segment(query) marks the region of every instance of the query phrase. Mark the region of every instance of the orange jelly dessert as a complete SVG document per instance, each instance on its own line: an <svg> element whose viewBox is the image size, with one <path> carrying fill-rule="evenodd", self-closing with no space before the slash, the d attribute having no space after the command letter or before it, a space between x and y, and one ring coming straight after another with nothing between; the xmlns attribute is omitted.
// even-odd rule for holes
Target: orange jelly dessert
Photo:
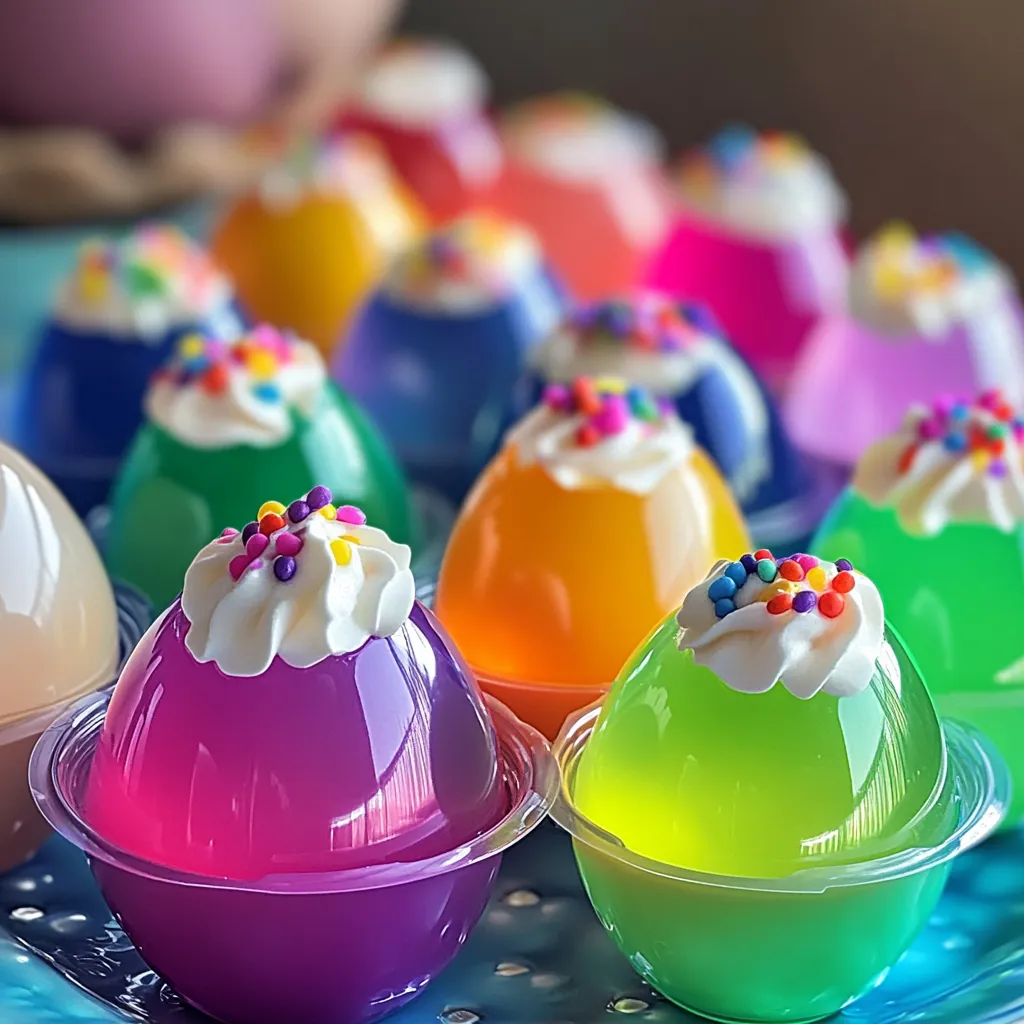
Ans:
<svg viewBox="0 0 1024 1024"><path fill-rule="evenodd" d="M541 404L511 429L502 451L492 460L470 494L456 524L442 566L436 598L437 612L485 687L527 721L553 737L567 714L602 696L633 649L706 573L717 558L737 558L748 546L747 530L725 481L669 405L617 379L580 379L571 386L550 385Z"/></svg>

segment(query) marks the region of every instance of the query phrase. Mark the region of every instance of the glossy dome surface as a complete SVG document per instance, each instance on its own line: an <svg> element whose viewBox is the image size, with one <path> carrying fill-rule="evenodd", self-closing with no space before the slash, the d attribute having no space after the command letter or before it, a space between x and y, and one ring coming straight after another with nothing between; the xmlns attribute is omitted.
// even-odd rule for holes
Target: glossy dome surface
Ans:
<svg viewBox="0 0 1024 1024"><path fill-rule="evenodd" d="M62 703L111 682L116 671L118 654L117 616L112 590L92 541L64 498L37 468L16 451L0 443L0 649L3 653L4 670L0 693L0 725Z"/></svg>
<svg viewBox="0 0 1024 1024"><path fill-rule="evenodd" d="M84 816L99 835L135 855L164 866L215 877L254 879L270 874L339 869L428 856L448 851L492 826L507 809L494 731L469 671L429 611L417 604L405 625L389 638L373 638L350 655L330 657L307 669L295 669L277 657L262 675L246 679L224 675L214 663L197 664L183 643L189 624L177 601L138 645L122 674L108 711L90 774Z"/></svg>
<svg viewBox="0 0 1024 1024"><path fill-rule="evenodd" d="M698 449L665 476L649 494L631 494L608 485L564 490L537 464L521 466L508 447L493 460L467 500L454 529L440 573L436 610L473 668L505 680L556 685L603 685L612 680L633 648L704 575L716 558L741 554L747 539L743 522L723 480L709 459Z"/></svg>
<svg viewBox="0 0 1024 1024"><path fill-rule="evenodd" d="M853 697L837 698L822 692L800 701L779 684L764 694L750 695L733 690L677 646L678 627L673 614L629 659L607 700L598 723L581 756L572 797L579 811L601 828L619 837L629 850L661 862L715 874L761 878L784 877L804 867L861 860L943 841L951 833L954 817L942 728L917 668L893 633L888 632L870 685Z"/></svg>

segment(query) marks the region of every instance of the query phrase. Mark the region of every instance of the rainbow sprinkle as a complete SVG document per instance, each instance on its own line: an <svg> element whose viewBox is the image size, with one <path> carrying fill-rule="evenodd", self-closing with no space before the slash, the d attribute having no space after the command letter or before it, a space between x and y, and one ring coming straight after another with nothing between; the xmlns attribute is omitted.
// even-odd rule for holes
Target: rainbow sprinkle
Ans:
<svg viewBox="0 0 1024 1024"><path fill-rule="evenodd" d="M737 611L736 595L753 576L764 586L756 600L765 604L769 614L778 615L790 612L804 614L816 609L818 613L828 618L836 618L844 612L846 601L844 595L853 590L856 584L852 563L845 559L838 559L835 564L838 571L830 582L817 557L802 553L776 559L768 549L761 549L752 553L747 553L725 567L722 574L710 584L707 594L719 619Z"/></svg>
<svg viewBox="0 0 1024 1024"><path fill-rule="evenodd" d="M710 186L722 178L738 178L756 174L760 166L767 165L781 165L806 159L808 152L807 144L798 136L777 131L758 132L746 125L731 125L721 130L705 143L684 155L681 166L684 184L694 187Z"/></svg>
<svg viewBox="0 0 1024 1024"><path fill-rule="evenodd" d="M922 413L916 424L916 439L900 454L897 470L902 476L910 471L920 450L926 445L939 444L952 456L969 458L979 471L1000 479L1007 474L1006 454L1008 441L1024 445L1024 417L1015 412L997 388L983 393L972 403L947 397L940 398L926 411Z"/></svg>
<svg viewBox="0 0 1024 1024"><path fill-rule="evenodd" d="M708 337L722 337L721 328L708 308L700 303L678 302L662 295L648 293L625 299L615 299L583 306L570 313L568 322L583 343L613 341L628 347L644 351L665 353L685 351Z"/></svg>
<svg viewBox="0 0 1024 1024"><path fill-rule="evenodd" d="M209 296L212 288L221 284L224 278L203 249L183 232L172 226L150 224L143 226L123 240L89 240L81 246L72 279L74 289L79 299L87 305L98 306L108 301L119 290L134 302L163 301L179 297L201 308Z"/></svg>
<svg viewBox="0 0 1024 1024"><path fill-rule="evenodd" d="M179 388L198 386L211 395L223 394L228 389L232 371L240 370L249 375L252 394L261 401L271 403L283 401L283 395L275 379L280 369L295 360L297 340L267 325L260 325L241 337L231 340L195 333L184 336L178 343L170 359L153 377L154 382L169 383Z"/></svg>
<svg viewBox="0 0 1024 1024"><path fill-rule="evenodd" d="M893 223L882 229L875 238L873 245L872 283L875 290L884 300L895 301L914 294L934 294L944 292L970 277L989 272L998 264L988 252L960 232L918 237L910 227L901 223Z"/></svg>
<svg viewBox="0 0 1024 1024"><path fill-rule="evenodd" d="M353 505L334 507L332 491L320 484L287 506L277 501L266 501L260 508L256 517L241 530L226 528L216 543L232 543L239 537L245 551L230 560L228 571L236 583L247 573L272 565L276 580L285 583L294 578L298 570L298 557L302 550L309 518L317 514L329 520L357 527L367 522L364 513ZM361 544L357 537L347 533L331 541L330 546L336 564L343 566L352 562L352 545Z"/></svg>
<svg viewBox="0 0 1024 1024"><path fill-rule="evenodd" d="M628 385L621 379L579 377L569 386L557 384L548 385L543 392L542 402L550 410L569 416L582 416L584 421L577 430L576 443L581 447L591 447L608 438L623 433L631 423L639 422L652 429L674 411L671 402L665 399L656 399L646 388Z"/></svg>

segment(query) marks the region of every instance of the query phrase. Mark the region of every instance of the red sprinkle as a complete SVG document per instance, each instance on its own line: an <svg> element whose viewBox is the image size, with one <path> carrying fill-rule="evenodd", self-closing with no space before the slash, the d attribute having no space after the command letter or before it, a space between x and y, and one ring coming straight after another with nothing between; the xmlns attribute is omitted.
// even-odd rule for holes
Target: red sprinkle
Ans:
<svg viewBox="0 0 1024 1024"><path fill-rule="evenodd" d="M275 513L268 513L260 520L259 531L263 535L268 536L280 529L284 528L286 523L283 517Z"/></svg>
<svg viewBox="0 0 1024 1024"><path fill-rule="evenodd" d="M841 593L834 590L830 590L821 594L818 599L818 609L822 615L831 618L838 617L843 611L845 607L845 600Z"/></svg>
<svg viewBox="0 0 1024 1024"><path fill-rule="evenodd" d="M798 582L803 580L805 576L804 570L795 560L787 559L779 564L778 569L779 575L788 581Z"/></svg>
<svg viewBox="0 0 1024 1024"><path fill-rule="evenodd" d="M831 586L834 590L840 593L847 593L854 589L855 585L855 577L850 571L841 571L833 578Z"/></svg>
<svg viewBox="0 0 1024 1024"><path fill-rule="evenodd" d="M579 378L573 383L572 390L578 411L582 414L588 416L596 415L601 409L601 401L593 381L587 378Z"/></svg>
<svg viewBox="0 0 1024 1024"><path fill-rule="evenodd" d="M600 439L600 435L597 429L589 423L585 423L579 427L576 437L577 444L581 447L590 447L596 445Z"/></svg>
<svg viewBox="0 0 1024 1024"><path fill-rule="evenodd" d="M212 366L203 376L201 380L201 385L204 390L211 394L218 394L222 393L227 389L229 382L229 372L226 366L222 362Z"/></svg>
<svg viewBox="0 0 1024 1024"><path fill-rule="evenodd" d="M786 592L781 592L772 597L767 603L767 610L770 614L775 615L781 614L791 609L793 601L792 595Z"/></svg>
<svg viewBox="0 0 1024 1024"><path fill-rule="evenodd" d="M897 470L900 474L904 474L908 472L912 466L918 450L916 445L909 445L900 455L897 466Z"/></svg>
<svg viewBox="0 0 1024 1024"><path fill-rule="evenodd" d="M772 553L767 549L760 549L754 552L754 556L755 560L769 559L773 560Z"/></svg>

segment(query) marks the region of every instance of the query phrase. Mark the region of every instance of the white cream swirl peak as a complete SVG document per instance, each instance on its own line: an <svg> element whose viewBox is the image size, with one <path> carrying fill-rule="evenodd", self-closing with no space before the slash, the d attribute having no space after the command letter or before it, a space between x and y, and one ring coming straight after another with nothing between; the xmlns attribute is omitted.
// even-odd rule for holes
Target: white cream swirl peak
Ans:
<svg viewBox="0 0 1024 1024"><path fill-rule="evenodd" d="M562 488L570 490L607 485L633 494L650 494L665 475L688 459L694 447L693 436L666 399L657 399L640 386L629 386L620 378L580 378L568 386L556 384L546 387L541 404L511 429L505 439L521 466L537 464Z"/></svg>
<svg viewBox="0 0 1024 1024"><path fill-rule="evenodd" d="M169 363L153 377L143 402L149 420L183 443L197 449L219 449L240 445L262 448L276 446L293 434L295 413L309 417L322 396L327 372L317 349L311 344L282 333L264 324L235 339L223 339L197 333L181 338Z"/></svg>
<svg viewBox="0 0 1024 1024"><path fill-rule="evenodd" d="M680 650L692 650L695 663L710 669L730 688L745 693L764 693L779 683L797 698L809 699L821 691L839 697L854 695L869 686L884 639L883 603L875 585L845 560L830 562L803 553L777 560L764 548L734 562L720 560L701 584L689 592L677 615Z"/></svg>
<svg viewBox="0 0 1024 1024"><path fill-rule="evenodd" d="M246 677L260 676L277 656L295 668L307 668L327 658L356 651L371 637L389 637L406 623L415 601L415 585L410 567L411 551L407 545L393 542L384 531L366 525L364 513L351 506L334 507L330 490L320 485L287 506L268 501L241 531L230 529L201 550L186 574L181 603L190 627L184 642L197 662L214 662L227 675Z"/></svg>
<svg viewBox="0 0 1024 1024"><path fill-rule="evenodd" d="M984 392L973 404L943 397L930 407L918 406L909 410L899 431L873 445L859 461L852 484L854 490L876 506L893 508L901 526L910 534L929 536L938 534L950 523L986 524L1010 534L1024 519L1024 419L996 390Z"/></svg>

